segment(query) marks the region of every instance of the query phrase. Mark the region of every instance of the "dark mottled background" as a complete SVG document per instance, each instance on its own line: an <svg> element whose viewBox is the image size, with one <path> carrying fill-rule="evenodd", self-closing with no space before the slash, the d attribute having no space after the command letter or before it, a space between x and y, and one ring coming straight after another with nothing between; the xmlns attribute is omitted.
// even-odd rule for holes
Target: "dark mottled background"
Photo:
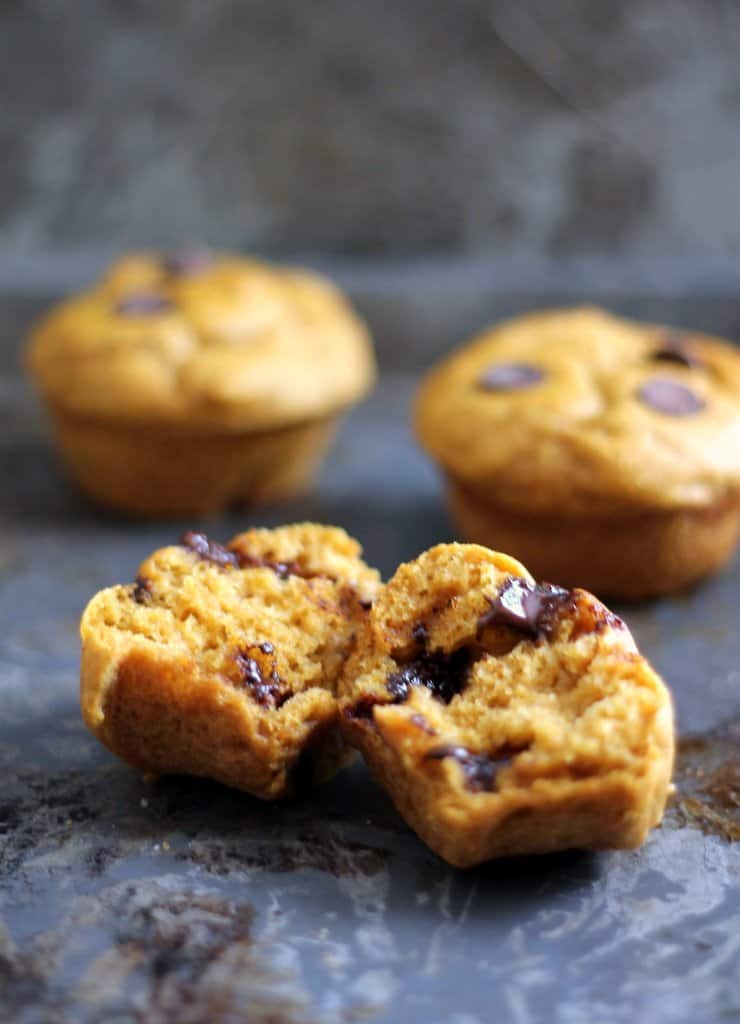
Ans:
<svg viewBox="0 0 740 1024"><path fill-rule="evenodd" d="M324 266L347 288L374 332L383 373L374 396L350 416L314 496L288 507L240 514L208 528L222 540L248 525L311 518L345 525L386 575L422 548L451 536L436 475L409 435L408 410L421 366L489 320L535 306L593 300L626 313L740 337L740 137L740 4L735 0L184 0L0 0L0 1024L357 1024L487 1024L491 1020L521 1024L721 1024L739 1020L740 873L740 562L696 592L625 612L641 647L673 688L682 738L676 798L663 825L640 851L494 863L464 874L447 867L418 842L359 764L305 801L273 807L217 786L177 778L149 786L100 747L81 725L77 697L80 611L94 590L131 577L143 555L177 536L186 524L125 524L95 511L68 485L54 460L45 423L19 366L27 325L62 291L85 282L121 248L198 240Z"/></svg>
<svg viewBox="0 0 740 1024"><path fill-rule="evenodd" d="M733 0L445 0L220 0L183 2L7 0L0 5L0 273L74 278L70 266L91 266L98 252L192 238L289 257L485 260L502 271L503 280L559 280L565 265L587 263L576 279L601 283L619 279L723 284L738 281L740 145L740 5Z"/></svg>

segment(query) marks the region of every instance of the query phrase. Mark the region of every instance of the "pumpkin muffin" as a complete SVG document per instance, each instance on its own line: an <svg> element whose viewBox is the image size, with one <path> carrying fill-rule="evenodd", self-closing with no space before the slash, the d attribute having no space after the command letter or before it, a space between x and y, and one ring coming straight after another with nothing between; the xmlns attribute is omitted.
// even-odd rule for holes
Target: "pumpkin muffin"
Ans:
<svg viewBox="0 0 740 1024"><path fill-rule="evenodd" d="M447 359L424 380L416 407L416 431L423 446L438 461L448 479L452 513L464 538L513 553L541 577L584 587L603 595L635 599L678 591L723 566L735 548L740 522L740 354L732 345L713 338L619 319L597 309L534 312L490 329Z"/></svg>
<svg viewBox="0 0 740 1024"><path fill-rule="evenodd" d="M518 561L476 545L449 544L436 546L400 568L375 601L340 681L342 727L408 822L433 850L455 866L468 867L493 857L574 849L617 849L638 847L662 816L671 777L674 744L672 703L666 687L639 652L626 625L589 593L536 582Z"/></svg>
<svg viewBox="0 0 740 1024"><path fill-rule="evenodd" d="M208 777L266 799L281 798L308 784L329 778L348 758L337 725L336 683L354 636L363 623L379 585L378 573L362 562L360 545L340 529L305 523L272 530L252 529L236 537L225 547L197 532L186 533L180 544L158 550L141 564L134 583L105 589L93 597L82 616L81 706L85 723L106 747L136 768L150 775L182 773Z"/></svg>
<svg viewBox="0 0 740 1024"><path fill-rule="evenodd" d="M170 255L144 254L129 256L113 266L93 288L54 307L33 332L28 353L28 365L48 405L63 459L83 489L101 503L134 515L161 517L215 514L234 503L261 503L287 497L307 488L330 443L342 413L367 393L375 378L374 358L366 329L339 292L328 281L304 271L277 267L232 255L194 251Z"/></svg>

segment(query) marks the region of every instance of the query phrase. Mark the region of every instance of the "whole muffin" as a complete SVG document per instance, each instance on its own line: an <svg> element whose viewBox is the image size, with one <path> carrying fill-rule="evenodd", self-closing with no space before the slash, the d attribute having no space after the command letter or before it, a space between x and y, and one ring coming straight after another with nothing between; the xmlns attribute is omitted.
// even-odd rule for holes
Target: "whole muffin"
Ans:
<svg viewBox="0 0 740 1024"><path fill-rule="evenodd" d="M740 354L732 345L706 336L621 320L595 308L539 312L513 319L483 333L436 368L423 383L416 406L416 430L421 443L443 468L449 483L451 508L462 535L471 540L514 554L538 576L606 595L634 599L668 593L685 587L725 564L735 548L740 520Z"/></svg>
<svg viewBox="0 0 740 1024"><path fill-rule="evenodd" d="M65 463L84 490L102 503L140 516L213 515L232 503L261 503L289 496L306 488L332 439L341 413L369 391L376 373L368 332L340 293L328 281L305 271L281 268L232 255L195 251L171 255L143 254L130 256L115 264L93 288L56 306L33 331L28 353L29 368L47 402Z"/></svg>

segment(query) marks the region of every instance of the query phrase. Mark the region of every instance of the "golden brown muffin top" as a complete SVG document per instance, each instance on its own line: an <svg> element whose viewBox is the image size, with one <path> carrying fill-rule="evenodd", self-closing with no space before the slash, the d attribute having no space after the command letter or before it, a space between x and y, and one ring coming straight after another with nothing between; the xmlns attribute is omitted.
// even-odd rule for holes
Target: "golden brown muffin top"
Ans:
<svg viewBox="0 0 740 1024"><path fill-rule="evenodd" d="M539 312L516 318L486 331L453 354L426 378L416 404L416 430L423 446L459 481L509 507L546 511L605 514L621 509L703 506L740 490L740 354L729 344L706 336L631 322L592 308Z"/></svg>
<svg viewBox="0 0 740 1024"><path fill-rule="evenodd" d="M61 303L47 314L32 333L28 362L45 395L67 413L85 417L142 424L168 424L201 432L264 430L310 420L339 410L366 394L375 377L374 359L368 333L339 291L325 279L305 271L278 267L233 255L193 251L175 255L135 254L120 260L90 289Z"/></svg>

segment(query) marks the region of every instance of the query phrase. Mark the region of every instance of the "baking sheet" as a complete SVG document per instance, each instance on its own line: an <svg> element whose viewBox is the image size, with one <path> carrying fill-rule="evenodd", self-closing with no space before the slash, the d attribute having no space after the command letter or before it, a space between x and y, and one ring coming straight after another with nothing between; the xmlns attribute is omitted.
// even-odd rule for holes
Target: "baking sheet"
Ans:
<svg viewBox="0 0 740 1024"><path fill-rule="evenodd" d="M1 355L0 513L0 1022L347 1022L351 1021L574 1024L740 1020L739 772L740 722L740 565L690 595L622 610L640 645L674 690L683 740L678 795L663 825L640 852L572 854L494 863L466 872L452 870L420 844L358 764L306 799L272 806L201 780L169 779L149 786L87 736L77 708L78 616L89 596L100 587L131 579L141 558L196 522L136 526L99 514L62 481L46 441L36 405L17 377L15 327ZM244 527L308 518L341 524L363 541L368 559L389 574L400 561L451 535L434 472L411 442L406 420L413 377L390 374L370 401L351 415L317 494L297 504L206 526L221 541Z"/></svg>

